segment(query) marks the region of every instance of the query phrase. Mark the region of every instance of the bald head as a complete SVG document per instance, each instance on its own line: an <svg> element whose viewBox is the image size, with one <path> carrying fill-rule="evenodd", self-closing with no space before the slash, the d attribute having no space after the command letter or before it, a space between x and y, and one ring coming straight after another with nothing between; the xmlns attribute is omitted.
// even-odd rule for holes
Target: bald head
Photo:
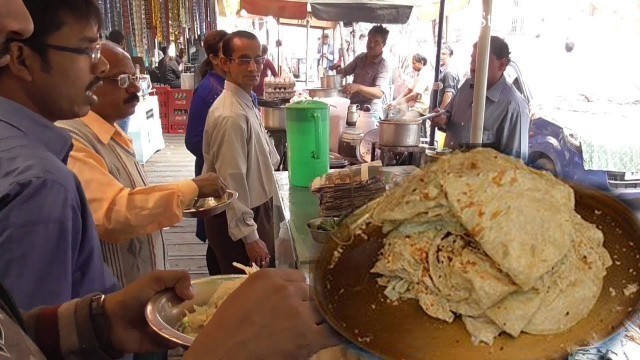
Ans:
<svg viewBox="0 0 640 360"><path fill-rule="evenodd" d="M99 100L91 109L108 122L112 123L126 118L135 112L135 108L139 101L138 93L140 90L140 86L129 79L128 84L124 87L122 82L118 78L124 75L135 76L135 67L129 55L118 45L112 42L107 41L102 43L101 48L101 54L109 64L109 70L103 78L103 86L99 87L94 93Z"/></svg>

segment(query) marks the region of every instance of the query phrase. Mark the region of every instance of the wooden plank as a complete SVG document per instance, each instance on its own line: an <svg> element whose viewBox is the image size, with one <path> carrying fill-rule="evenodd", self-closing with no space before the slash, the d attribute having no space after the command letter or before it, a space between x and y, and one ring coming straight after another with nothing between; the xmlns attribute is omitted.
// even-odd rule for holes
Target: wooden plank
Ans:
<svg viewBox="0 0 640 360"><path fill-rule="evenodd" d="M201 243L191 243L189 244L185 243L181 243L167 244L166 246L167 252L173 256L183 256L200 257L204 254L206 254L207 244Z"/></svg>

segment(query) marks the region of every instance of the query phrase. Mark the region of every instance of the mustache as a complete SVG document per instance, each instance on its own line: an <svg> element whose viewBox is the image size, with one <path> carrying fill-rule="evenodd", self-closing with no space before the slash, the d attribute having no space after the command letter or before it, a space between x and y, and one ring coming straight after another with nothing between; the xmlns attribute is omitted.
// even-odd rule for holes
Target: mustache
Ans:
<svg viewBox="0 0 640 360"><path fill-rule="evenodd" d="M129 103L139 102L139 95L137 94L133 94L126 98L124 102L128 104Z"/></svg>

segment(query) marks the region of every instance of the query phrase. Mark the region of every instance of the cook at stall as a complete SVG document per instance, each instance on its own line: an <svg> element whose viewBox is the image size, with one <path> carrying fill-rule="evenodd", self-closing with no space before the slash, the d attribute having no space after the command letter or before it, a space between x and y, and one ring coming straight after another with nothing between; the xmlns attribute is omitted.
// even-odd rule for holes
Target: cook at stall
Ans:
<svg viewBox="0 0 640 360"><path fill-rule="evenodd" d="M331 68L344 77L353 75L353 82L345 85L342 92L349 97L352 104L358 104L362 110L366 105L370 106L375 120L382 120L383 99L389 83L389 69L387 61L383 57L383 51L390 31L381 25L377 25L372 27L368 34L367 47L365 52L358 55L348 64L343 68L339 65L335 65Z"/></svg>

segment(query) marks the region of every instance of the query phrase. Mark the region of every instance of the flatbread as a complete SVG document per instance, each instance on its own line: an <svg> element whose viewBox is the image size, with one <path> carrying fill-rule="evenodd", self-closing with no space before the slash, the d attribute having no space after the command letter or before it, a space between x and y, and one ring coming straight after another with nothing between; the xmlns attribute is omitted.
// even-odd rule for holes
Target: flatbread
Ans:
<svg viewBox="0 0 640 360"><path fill-rule="evenodd" d="M443 186L445 194L453 211L474 238L501 269L508 273L522 289L527 290L545 273L566 254L574 236L570 216L573 211L574 201L572 189L560 182L528 168L520 162L487 149L478 149L462 156L452 156ZM541 229L553 229L552 235Z"/></svg>
<svg viewBox="0 0 640 360"><path fill-rule="evenodd" d="M476 345L482 342L491 345L495 337L499 335L503 330L495 324L492 320L486 317L477 317L463 316L462 320L467 330L472 336L471 341Z"/></svg>

